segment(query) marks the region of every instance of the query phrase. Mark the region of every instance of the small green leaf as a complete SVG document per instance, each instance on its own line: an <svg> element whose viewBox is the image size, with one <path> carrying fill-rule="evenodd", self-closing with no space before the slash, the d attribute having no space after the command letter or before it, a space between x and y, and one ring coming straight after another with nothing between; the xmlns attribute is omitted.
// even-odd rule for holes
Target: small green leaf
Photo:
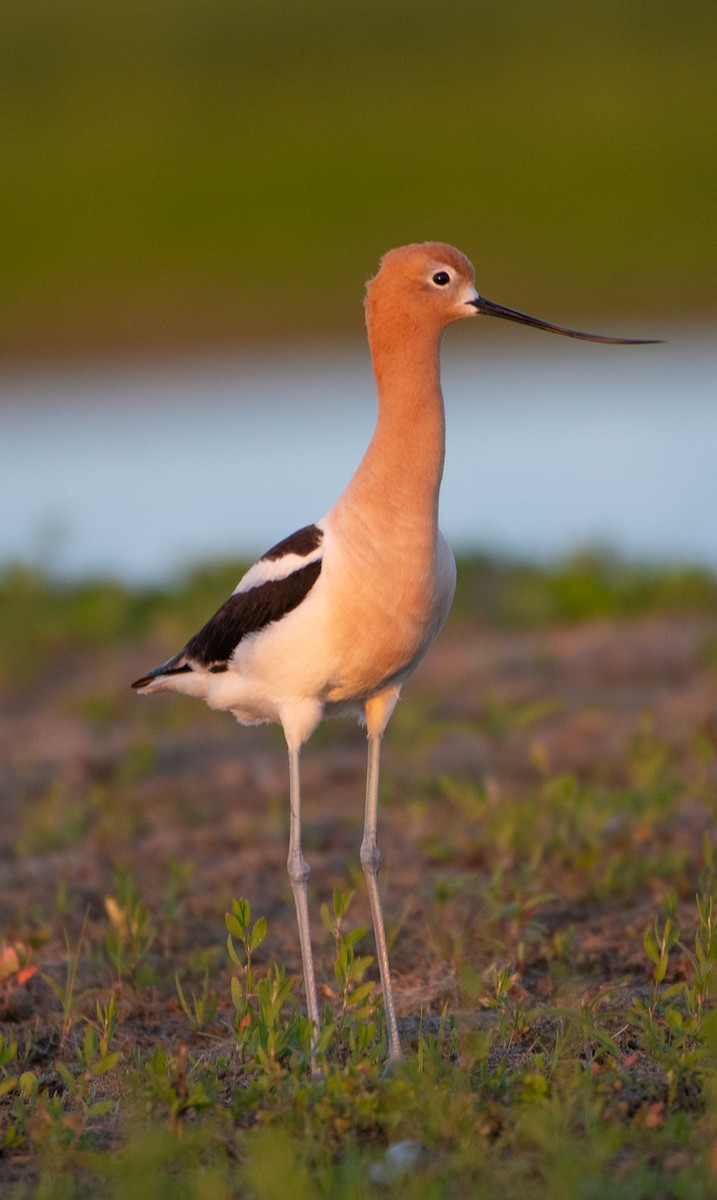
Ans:
<svg viewBox="0 0 717 1200"><path fill-rule="evenodd" d="M241 983L237 976L232 976L230 985L232 1001L237 1011L243 1011L245 1003L243 991Z"/></svg>
<svg viewBox="0 0 717 1200"><path fill-rule="evenodd" d="M614 1039L604 1031L599 1029L594 1029L593 1034L596 1043L604 1050L605 1050L617 1060L622 1056L620 1050Z"/></svg>
<svg viewBox="0 0 717 1200"><path fill-rule="evenodd" d="M325 1054L335 1034L335 1024L332 1022L323 1027L318 1037L314 1046L314 1054L318 1056Z"/></svg>
<svg viewBox="0 0 717 1200"><path fill-rule="evenodd" d="M367 928L363 926L357 926L354 930L343 933L343 940L353 947L364 937L367 931Z"/></svg>
<svg viewBox="0 0 717 1200"><path fill-rule="evenodd" d="M38 1080L33 1072L28 1071L21 1074L19 1081L19 1086L23 1099L29 1099L38 1092ZM74 1079L71 1075L70 1077L74 1084Z"/></svg>
<svg viewBox="0 0 717 1200"><path fill-rule="evenodd" d="M654 980L656 984L660 984L663 980L667 971L668 961L668 955L666 951L661 954L654 972Z"/></svg>
<svg viewBox="0 0 717 1200"><path fill-rule="evenodd" d="M0 1067L4 1066L16 1058L18 1050L17 1043L13 1042L6 1043L0 1034Z"/></svg>
<svg viewBox="0 0 717 1200"><path fill-rule="evenodd" d="M261 917L256 921L251 935L250 948L253 952L264 940L267 933L267 922L265 918Z"/></svg>
<svg viewBox="0 0 717 1200"><path fill-rule="evenodd" d="M105 1114L109 1112L115 1107L115 1100L103 1100L94 1102L86 1107L85 1112L88 1117L97 1117Z"/></svg>
<svg viewBox="0 0 717 1200"><path fill-rule="evenodd" d="M93 1065L91 1072L91 1077L98 1077L105 1074L114 1068L122 1056L120 1051L112 1051L104 1056L100 1061Z"/></svg>
<svg viewBox="0 0 717 1200"><path fill-rule="evenodd" d="M685 982L681 981L672 985L663 991L662 996L663 1000L668 1000L680 995L685 995L688 999L693 993L693 989L688 988Z"/></svg>
<svg viewBox="0 0 717 1200"><path fill-rule="evenodd" d="M67 1090L74 1093L76 1086L76 1079L70 1070L62 1063L57 1062L56 1068L63 1081ZM21 1084L25 1077L24 1075L21 1079Z"/></svg>
<svg viewBox="0 0 717 1200"><path fill-rule="evenodd" d="M333 891L332 899L334 915L339 922L343 920L347 912L355 893L352 891L345 894L339 886L336 886Z"/></svg>
<svg viewBox="0 0 717 1200"><path fill-rule="evenodd" d="M225 924L230 934L243 941L246 930L246 926L242 924L234 914L226 913L225 916Z"/></svg>
<svg viewBox="0 0 717 1200"><path fill-rule="evenodd" d="M231 932L227 938L227 950L230 958L236 965L243 966L243 963L234 945Z"/></svg>
<svg viewBox="0 0 717 1200"><path fill-rule="evenodd" d="M351 1006L356 1006L362 1004L364 1000L368 998L373 989L373 982L369 981L356 988L350 995L350 1002Z"/></svg>
<svg viewBox="0 0 717 1200"><path fill-rule="evenodd" d="M366 971L373 963L373 956L368 955L355 958L350 966L350 977L352 981L358 981L362 979Z"/></svg>

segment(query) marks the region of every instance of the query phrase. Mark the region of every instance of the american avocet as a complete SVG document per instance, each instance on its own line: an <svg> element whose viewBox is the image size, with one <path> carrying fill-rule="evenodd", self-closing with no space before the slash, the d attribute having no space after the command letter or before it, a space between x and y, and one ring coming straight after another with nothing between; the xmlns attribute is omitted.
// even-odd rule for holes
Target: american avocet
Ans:
<svg viewBox="0 0 717 1200"><path fill-rule="evenodd" d="M364 830L360 853L368 889L387 1022L389 1059L398 1058L400 1047L377 877L381 860L376 836L380 741L404 683L430 647L447 616L455 586L455 560L438 527L438 499L444 461L444 410L440 382L439 349L443 329L458 319L486 314L591 342L624 343L626 339L603 337L563 328L488 301L475 291L473 266L460 252L443 243L425 243L392 250L384 256L378 273L367 285L366 320L378 395L378 420L371 443L349 485L328 514L276 544L246 572L233 594L179 653L132 685L143 693L167 689L201 698L212 708L230 710L242 724L277 722L283 726L289 754L290 829L288 867L297 913L308 1014L316 1027L319 1020L307 901L309 869L301 849L299 751L325 715L353 713L366 725L369 745Z"/></svg>

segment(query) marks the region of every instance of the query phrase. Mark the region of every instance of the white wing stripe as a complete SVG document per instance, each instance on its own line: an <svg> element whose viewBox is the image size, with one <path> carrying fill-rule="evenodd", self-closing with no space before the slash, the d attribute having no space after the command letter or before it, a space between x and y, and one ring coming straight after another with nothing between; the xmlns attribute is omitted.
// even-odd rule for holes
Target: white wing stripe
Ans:
<svg viewBox="0 0 717 1200"><path fill-rule="evenodd" d="M294 553L287 554L279 559L261 559L251 566L242 578L232 594L245 592L268 582L283 580L296 571L322 558L322 546L318 546L314 551L307 555L302 556Z"/></svg>

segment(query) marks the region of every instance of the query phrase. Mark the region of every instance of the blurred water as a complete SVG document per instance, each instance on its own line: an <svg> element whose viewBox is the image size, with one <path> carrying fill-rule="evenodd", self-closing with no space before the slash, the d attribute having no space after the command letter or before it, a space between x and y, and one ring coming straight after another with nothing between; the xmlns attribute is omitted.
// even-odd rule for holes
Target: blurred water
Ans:
<svg viewBox="0 0 717 1200"><path fill-rule="evenodd" d="M6 373L0 380L0 560L44 561L53 572L73 576L110 572L131 581L158 580L191 562L221 555L254 554L328 509L356 467L372 431L376 406L366 350L334 350L283 357L270 350L256 357L43 372ZM665 347L597 347L552 338L496 339L447 337L443 358L448 430L447 462L441 504L441 525L455 548L492 550L544 559L596 542L641 559L694 561L717 567L717 348L713 341L676 331Z"/></svg>

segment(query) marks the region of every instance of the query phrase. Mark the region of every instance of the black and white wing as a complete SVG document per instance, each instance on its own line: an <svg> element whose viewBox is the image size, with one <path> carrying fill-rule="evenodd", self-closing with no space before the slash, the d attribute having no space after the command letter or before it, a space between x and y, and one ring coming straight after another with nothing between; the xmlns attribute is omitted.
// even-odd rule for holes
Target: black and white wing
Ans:
<svg viewBox="0 0 717 1200"><path fill-rule="evenodd" d="M140 689L162 679L201 670L218 673L228 670L229 661L236 648L243 639L278 621L298 607L310 592L321 573L323 530L316 524L305 527L278 543L263 555L245 574L232 595L188 642L181 652L132 684L133 688Z"/></svg>

